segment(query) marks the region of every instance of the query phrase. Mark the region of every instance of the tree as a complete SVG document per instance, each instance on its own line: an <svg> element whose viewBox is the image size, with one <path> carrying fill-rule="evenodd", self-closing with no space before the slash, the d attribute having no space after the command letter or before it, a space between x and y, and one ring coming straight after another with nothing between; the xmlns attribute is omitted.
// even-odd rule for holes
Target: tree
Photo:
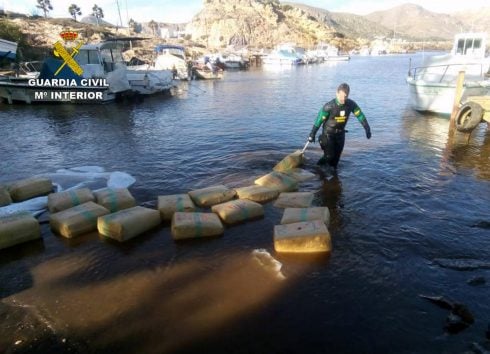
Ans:
<svg viewBox="0 0 490 354"><path fill-rule="evenodd" d="M156 32L159 26L158 25L154 20L152 20L149 22L149 26L152 30L154 37L156 34Z"/></svg>
<svg viewBox="0 0 490 354"><path fill-rule="evenodd" d="M72 17L73 17L76 22L77 19L77 14L78 16L82 14L80 7L75 4L71 4L68 9L68 11Z"/></svg>
<svg viewBox="0 0 490 354"><path fill-rule="evenodd" d="M92 9L92 15L96 18L97 24L98 26L99 24L99 19L105 18L104 17L103 10L97 5L95 3Z"/></svg>
<svg viewBox="0 0 490 354"><path fill-rule="evenodd" d="M51 10L53 10L53 6L51 5L50 0L37 0L38 5L35 6L40 9L44 12L44 17L47 18L47 13Z"/></svg>
<svg viewBox="0 0 490 354"><path fill-rule="evenodd" d="M142 28L141 24L135 21L131 18L128 23L129 28L134 32L136 33L140 33Z"/></svg>

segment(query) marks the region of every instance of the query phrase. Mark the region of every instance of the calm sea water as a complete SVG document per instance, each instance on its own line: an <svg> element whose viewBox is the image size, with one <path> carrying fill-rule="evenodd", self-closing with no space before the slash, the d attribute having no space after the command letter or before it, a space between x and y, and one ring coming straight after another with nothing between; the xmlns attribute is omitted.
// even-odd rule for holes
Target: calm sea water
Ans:
<svg viewBox="0 0 490 354"><path fill-rule="evenodd" d="M448 118L417 113L408 108L408 88L404 82L410 56L355 57L349 62L277 69L259 68L244 72L227 72L224 81L183 83L174 97L152 97L141 103L42 106L0 105L0 183L36 175L51 176L58 183L69 187L83 180L83 176L60 177L56 170L96 165L107 171L123 171L137 180L129 189L140 203L155 203L158 195L180 193L217 184L243 187L267 172L287 154L303 147L319 108L334 96L335 89L341 81L351 84L351 96L364 110L373 131L372 140L366 140L362 127L354 118L350 120L338 177L320 178L301 184L300 190L315 192L314 205L330 207L333 250L330 256L284 256L273 252L273 226L279 223L283 211L266 203L264 219L226 228L223 238L174 243L168 225L124 244L107 241L94 233L70 241L52 234L43 223L43 240L0 252L0 352L74 352L165 353L188 352L235 353L461 353L474 342L483 343L490 320L489 288L490 274L490 133L482 124L467 144L447 142ZM420 294L446 298L466 305L476 321L456 335L443 330L449 312L422 298ZM321 151L317 143L308 147L306 169L314 172ZM273 258L257 260L251 252L263 248L282 264L283 279L278 277ZM487 282L471 286L467 281L480 276ZM470 264L471 271L457 269ZM422 56L414 55L415 64Z"/></svg>

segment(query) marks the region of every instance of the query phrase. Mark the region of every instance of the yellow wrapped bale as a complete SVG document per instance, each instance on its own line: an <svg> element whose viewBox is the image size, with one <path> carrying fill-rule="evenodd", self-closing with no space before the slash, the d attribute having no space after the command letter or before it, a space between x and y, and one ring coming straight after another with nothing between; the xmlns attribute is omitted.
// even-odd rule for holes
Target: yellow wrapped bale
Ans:
<svg viewBox="0 0 490 354"><path fill-rule="evenodd" d="M109 210L93 202L87 202L85 203L50 215L50 226L53 231L67 238L72 238L93 231L97 230L97 221L98 217L109 214Z"/></svg>
<svg viewBox="0 0 490 354"><path fill-rule="evenodd" d="M246 199L261 203L264 203L276 198L280 192L278 190L258 185L251 185L253 186L241 187L236 189L237 194L240 199Z"/></svg>
<svg viewBox="0 0 490 354"><path fill-rule="evenodd" d="M41 236L40 226L38 221L30 214L26 212L21 212L14 214L0 217L0 249L6 248L35 239L39 239Z"/></svg>
<svg viewBox="0 0 490 354"><path fill-rule="evenodd" d="M9 186L9 192L11 197L14 202L19 202L27 200L36 197L46 195L52 192L53 188L52 181L47 178L40 178L31 178L22 180L15 182Z"/></svg>
<svg viewBox="0 0 490 354"><path fill-rule="evenodd" d="M273 189L277 190L280 192L293 191L298 188L298 184L296 180L289 176L285 174L278 172L274 171L270 173L256 180L255 179L255 184L267 187Z"/></svg>
<svg viewBox="0 0 490 354"><path fill-rule="evenodd" d="M84 203L90 201L95 201L95 197L90 189L86 188L82 188L80 189L72 190L49 194L48 197L48 208L51 213L55 213Z"/></svg>
<svg viewBox="0 0 490 354"><path fill-rule="evenodd" d="M317 178L315 174L306 170L299 168L295 168L290 170L284 171L284 173L293 178L298 182L302 182L314 179Z"/></svg>
<svg viewBox="0 0 490 354"><path fill-rule="evenodd" d="M299 150L298 150L291 154L290 154L280 161L273 169L275 171L281 172L293 169L303 164L303 160L304 154Z"/></svg>
<svg viewBox="0 0 490 354"><path fill-rule="evenodd" d="M218 236L223 234L224 228L218 216L213 213L179 212L175 212L172 218L171 231L174 240L205 237Z"/></svg>
<svg viewBox="0 0 490 354"><path fill-rule="evenodd" d="M236 191L227 187L223 185L213 186L188 192L189 195L196 204L200 207L209 207L213 205L223 203L230 200L234 198L236 194Z"/></svg>
<svg viewBox="0 0 490 354"><path fill-rule="evenodd" d="M222 204L214 205L211 209L214 213L218 214L222 221L227 224L233 224L256 218L264 216L264 211L262 205L253 201L245 199L239 199L237 200L233 200Z"/></svg>
<svg viewBox="0 0 490 354"><path fill-rule="evenodd" d="M114 213L99 217L97 221L97 228L100 234L121 242L128 240L141 234L157 226L161 223L160 212L157 210L156 210L138 206L126 209Z"/></svg>
<svg viewBox="0 0 490 354"><path fill-rule="evenodd" d="M0 207L8 205L12 203L12 200L8 191L5 187L1 186L0 187Z"/></svg>
<svg viewBox="0 0 490 354"><path fill-rule="evenodd" d="M330 221L330 213L328 207L311 207L307 208L285 208L280 224L288 224L305 221L320 220L324 222L328 228Z"/></svg>
<svg viewBox="0 0 490 354"><path fill-rule="evenodd" d="M313 193L309 192L282 192L274 204L275 207L284 208L305 208L310 207L314 197Z"/></svg>
<svg viewBox="0 0 490 354"><path fill-rule="evenodd" d="M97 204L101 205L110 211L111 213L136 206L136 202L134 198L131 194L128 189L124 188L118 189L106 188L99 191L94 192Z"/></svg>
<svg viewBox="0 0 490 354"><path fill-rule="evenodd" d="M309 221L282 225L276 225L274 228L274 247L276 252L293 253L305 253L330 252L332 248L331 241L331 237L329 232L323 221L319 220L315 220Z"/></svg>
<svg viewBox="0 0 490 354"><path fill-rule="evenodd" d="M171 220L174 213L177 212L191 212L195 211L195 206L188 194L178 194L174 195L158 196L158 209L160 213L162 220Z"/></svg>

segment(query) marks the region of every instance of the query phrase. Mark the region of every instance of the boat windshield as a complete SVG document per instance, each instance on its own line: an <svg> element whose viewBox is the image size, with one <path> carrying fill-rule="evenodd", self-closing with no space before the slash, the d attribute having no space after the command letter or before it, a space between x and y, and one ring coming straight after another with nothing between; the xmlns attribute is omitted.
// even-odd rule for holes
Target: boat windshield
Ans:
<svg viewBox="0 0 490 354"><path fill-rule="evenodd" d="M84 49L80 50L76 57L77 62L81 65L92 64L100 64L99 56L97 50L82 50Z"/></svg>

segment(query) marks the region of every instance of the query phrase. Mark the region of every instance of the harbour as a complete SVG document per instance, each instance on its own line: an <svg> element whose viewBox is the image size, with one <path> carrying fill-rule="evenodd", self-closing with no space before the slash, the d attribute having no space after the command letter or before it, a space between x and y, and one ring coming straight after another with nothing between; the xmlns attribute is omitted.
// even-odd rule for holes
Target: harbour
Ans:
<svg viewBox="0 0 490 354"><path fill-rule="evenodd" d="M448 139L449 121L445 116L414 111L409 104L409 92L405 79L408 62L422 63L422 53L370 57L352 56L350 61L288 67L255 67L245 71L227 72L224 80L182 81L173 91L173 97L149 96L142 102L126 102L101 105L0 105L1 182L12 181L33 176L47 176L65 189L81 183L93 189L106 186L111 176L122 177L138 204L155 208L157 197L222 184L232 187L250 185L288 154L303 147L319 108L334 96L338 83L347 82L351 87L351 97L361 107L371 125L372 139L366 140L362 127L354 118L348 123L345 149L336 175L320 175L316 162L322 153L318 143L307 146L303 168L317 177L300 185L301 191L314 193L313 205L329 207L332 251L329 255L292 255L275 253L272 240L273 228L281 219L283 210L265 202L262 219L227 227L222 237L174 242L168 223L125 243L112 242L94 232L70 240L54 234L47 223L41 223L42 239L1 251L0 266L2 333L0 349L15 352L115 352L180 353L202 351L218 353L390 352L405 353L462 352L485 343L490 314L488 302L489 256L490 130L482 123L472 132L469 142ZM448 312L420 296L440 296L467 306L475 321L455 334L445 329Z"/></svg>

